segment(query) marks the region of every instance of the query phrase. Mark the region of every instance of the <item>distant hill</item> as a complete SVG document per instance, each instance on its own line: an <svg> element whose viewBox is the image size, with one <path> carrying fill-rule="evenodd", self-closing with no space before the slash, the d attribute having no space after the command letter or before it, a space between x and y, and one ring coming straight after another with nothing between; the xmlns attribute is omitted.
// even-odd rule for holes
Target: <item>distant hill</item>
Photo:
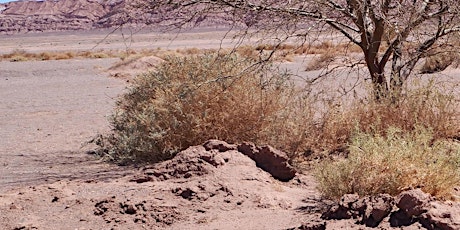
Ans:
<svg viewBox="0 0 460 230"><path fill-rule="evenodd" d="M0 4L0 33L7 34L47 31L78 30L85 30L99 28L108 28L116 26L128 21L129 22L126 11L125 0L48 0L40 1L25 0ZM140 20L132 23L144 23Z"/></svg>

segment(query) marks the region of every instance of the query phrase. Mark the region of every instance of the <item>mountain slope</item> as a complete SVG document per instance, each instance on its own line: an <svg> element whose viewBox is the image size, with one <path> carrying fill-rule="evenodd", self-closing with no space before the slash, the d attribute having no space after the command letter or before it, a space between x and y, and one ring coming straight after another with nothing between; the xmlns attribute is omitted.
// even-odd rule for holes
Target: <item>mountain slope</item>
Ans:
<svg viewBox="0 0 460 230"><path fill-rule="evenodd" d="M12 2L4 4L0 4L0 33L22 33L40 31L73 30L83 30L97 28L107 28L112 27L120 23L125 14L125 4L124 0L99 1L97 0L46 0L44 1L22 1Z"/></svg>

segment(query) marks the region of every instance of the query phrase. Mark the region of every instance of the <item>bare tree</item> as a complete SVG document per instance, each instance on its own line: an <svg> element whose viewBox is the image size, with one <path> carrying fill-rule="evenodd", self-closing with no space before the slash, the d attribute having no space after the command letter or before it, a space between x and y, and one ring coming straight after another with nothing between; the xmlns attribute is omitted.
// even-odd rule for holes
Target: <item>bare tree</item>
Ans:
<svg viewBox="0 0 460 230"><path fill-rule="evenodd" d="M400 94L404 84L413 71L419 61L431 54L436 50L452 50L456 44L452 41L460 36L460 2L456 0L312 0L308 1L294 0L285 1L273 0L138 0L134 6L150 17L152 23L182 27L187 26L195 26L199 23L213 21L230 24L240 28L261 30L273 33L284 34L290 37L305 38L326 28L337 32L361 48L368 71L372 82L374 95L377 100L390 96L397 98Z"/></svg>

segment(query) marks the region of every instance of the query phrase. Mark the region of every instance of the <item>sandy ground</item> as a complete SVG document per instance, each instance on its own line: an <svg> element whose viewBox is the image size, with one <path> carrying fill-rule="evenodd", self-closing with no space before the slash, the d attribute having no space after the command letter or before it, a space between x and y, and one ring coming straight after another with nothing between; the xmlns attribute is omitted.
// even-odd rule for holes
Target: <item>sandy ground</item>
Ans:
<svg viewBox="0 0 460 230"><path fill-rule="evenodd" d="M127 85L126 81L108 76L107 70L117 59L76 59L59 61L0 62L0 229L286 229L296 227L302 223L316 221L325 205L316 189L316 183L310 175L299 175L290 182L281 182L274 179L267 173L257 167L252 160L235 152L224 153L228 163L211 168L205 174L188 178L178 176L165 180L150 177L147 169L113 166L85 153L93 147L83 145L97 134L109 131L108 118L117 96L121 94ZM16 49L22 49L29 52L40 52L48 50L87 50L93 47L108 49L126 47L126 42L120 34L110 35L105 41L106 31L87 33L51 33L16 36L0 36L1 52L6 53ZM155 46L165 48L212 48L233 44L231 40L220 40L226 31L213 32L199 31L178 36L174 34L164 35L145 33L134 36L130 47L140 49ZM330 221L326 229L366 229L362 226L353 225L353 221ZM284 65L288 68L298 69L304 65L305 59L299 59L294 63ZM166 169L158 166L160 171Z"/></svg>
<svg viewBox="0 0 460 230"><path fill-rule="evenodd" d="M160 48L164 49L191 48L208 48L229 47L238 42L238 40L233 39L234 32L230 32L224 28L203 28L190 31L185 31L181 33L172 31L168 32L154 32L146 29L138 31L134 30L118 30L114 31L105 29L104 30L86 31L52 32L18 35L0 35L1 47L0 53L9 53L15 50L24 50L30 52L41 52L49 50L58 51L71 51L102 50L145 49L153 49Z"/></svg>
<svg viewBox="0 0 460 230"><path fill-rule="evenodd" d="M65 178L106 177L117 174L119 170L108 165L102 164L95 165L95 161L84 154L83 143L89 140L96 134L108 130L107 116L110 112L117 95L121 93L125 86L123 81L108 77L101 71L110 65L116 60L106 59L98 60L80 60L14 63L10 62L0 62L0 95L2 102L0 106L0 150L1 192L13 187L54 181Z"/></svg>

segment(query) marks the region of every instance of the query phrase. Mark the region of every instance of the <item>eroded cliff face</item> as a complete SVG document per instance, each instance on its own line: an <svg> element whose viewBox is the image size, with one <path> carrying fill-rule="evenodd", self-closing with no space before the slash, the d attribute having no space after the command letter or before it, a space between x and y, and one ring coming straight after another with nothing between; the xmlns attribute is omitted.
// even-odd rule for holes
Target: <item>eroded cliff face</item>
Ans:
<svg viewBox="0 0 460 230"><path fill-rule="evenodd" d="M7 34L47 31L76 30L84 30L98 28L109 28L120 24L126 21L126 5L124 0L57 0L29 1L17 1L4 4L0 4L0 33L9 33Z"/></svg>

